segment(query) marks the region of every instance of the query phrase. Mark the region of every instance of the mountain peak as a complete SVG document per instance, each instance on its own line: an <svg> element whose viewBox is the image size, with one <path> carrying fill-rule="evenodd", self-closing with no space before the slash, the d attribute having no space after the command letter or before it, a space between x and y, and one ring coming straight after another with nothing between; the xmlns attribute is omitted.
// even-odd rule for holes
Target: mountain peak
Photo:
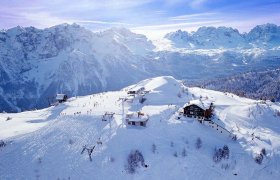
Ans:
<svg viewBox="0 0 280 180"><path fill-rule="evenodd" d="M268 24L259 25L255 27L248 33L246 38L247 38L249 42L257 45L261 47L272 47L279 46L280 44L280 26L278 26L274 24L266 23Z"/></svg>
<svg viewBox="0 0 280 180"><path fill-rule="evenodd" d="M267 24L258 25L254 28L267 29L271 29L278 28L280 27L275 24L269 23L265 23Z"/></svg>
<svg viewBox="0 0 280 180"><path fill-rule="evenodd" d="M110 35L114 36L112 35L122 36L124 38L142 38L147 40L146 36L141 34L138 34L133 32L129 29L122 27L113 27L111 28L106 30L100 33L103 34Z"/></svg>
<svg viewBox="0 0 280 180"><path fill-rule="evenodd" d="M49 28L84 28L79 25L75 23L70 24L68 23L61 23L63 24L59 24L51 27Z"/></svg>
<svg viewBox="0 0 280 180"><path fill-rule="evenodd" d="M26 29L26 28L21 26L17 26L6 30L7 35L8 34L12 34L16 35L21 33L25 31Z"/></svg>

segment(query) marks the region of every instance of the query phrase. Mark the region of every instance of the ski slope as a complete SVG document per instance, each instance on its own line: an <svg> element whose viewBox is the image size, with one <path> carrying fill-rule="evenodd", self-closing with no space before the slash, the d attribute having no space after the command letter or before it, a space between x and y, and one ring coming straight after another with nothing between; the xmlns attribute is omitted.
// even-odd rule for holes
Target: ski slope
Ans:
<svg viewBox="0 0 280 180"><path fill-rule="evenodd" d="M11 114L0 114L0 139L5 142L6 146L0 148L0 179L114 179L238 179L278 179L280 164L280 118L277 114L280 110L279 104L257 101L236 96L232 94L197 88L187 88L179 81L169 76L148 79L118 91L103 93L71 98L66 103L40 110ZM227 130L232 134L221 133L205 124L200 124L196 119L183 117L178 120L178 113L187 102L197 99L207 100L214 103L215 109L215 115L212 120ZM139 111L149 115L149 120L146 127L137 127L127 126L123 119L123 106L125 113ZM132 150L139 150L143 155L147 167L139 167L134 174L130 174L126 171L127 157ZM134 97L133 102L122 102L119 98L126 98L129 88L144 87L147 92L144 103L139 103L139 96ZM229 159L225 159L220 162L216 163L212 159L215 148L221 148L225 145L229 146L230 153ZM259 154L263 147L267 153L261 165L254 162L254 157ZM90 148L95 147L92 154L91 162L87 153L80 154L84 145ZM105 112L115 112L114 118L106 121L101 120ZM202 142L201 148L197 149L195 144L199 137ZM232 140L231 134L237 135L237 141Z"/></svg>

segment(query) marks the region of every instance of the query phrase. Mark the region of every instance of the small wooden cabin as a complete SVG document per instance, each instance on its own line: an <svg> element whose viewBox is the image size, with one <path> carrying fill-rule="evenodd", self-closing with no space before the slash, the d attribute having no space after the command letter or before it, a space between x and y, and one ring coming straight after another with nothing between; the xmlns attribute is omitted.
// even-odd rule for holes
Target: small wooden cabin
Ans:
<svg viewBox="0 0 280 180"><path fill-rule="evenodd" d="M127 113L126 116L126 122L128 125L137 126L141 126L146 127L146 125L149 119L149 116L144 114L145 113L139 112L130 112L132 113Z"/></svg>
<svg viewBox="0 0 280 180"><path fill-rule="evenodd" d="M199 100L190 101L190 102L184 106L183 110L183 114L188 117L192 117L205 120L209 120L212 116L213 110L213 103L204 103L200 100Z"/></svg>
<svg viewBox="0 0 280 180"><path fill-rule="evenodd" d="M145 88L143 87L136 87L138 88L133 88L128 91L127 94L129 95L133 95L140 94L140 93L145 91Z"/></svg>
<svg viewBox="0 0 280 180"><path fill-rule="evenodd" d="M66 94L57 94L56 97L56 99L59 103L66 102L68 97L67 96Z"/></svg>

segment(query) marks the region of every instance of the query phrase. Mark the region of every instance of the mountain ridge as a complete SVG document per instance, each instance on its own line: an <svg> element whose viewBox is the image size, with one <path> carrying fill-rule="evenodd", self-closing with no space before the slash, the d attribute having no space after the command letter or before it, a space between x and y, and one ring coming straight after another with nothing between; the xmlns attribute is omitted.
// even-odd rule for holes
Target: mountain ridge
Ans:
<svg viewBox="0 0 280 180"><path fill-rule="evenodd" d="M194 49L198 48L200 49L207 48L205 49L212 48L251 48L255 47L266 48L271 48L280 46L280 27L274 24L266 23L268 24L258 25L253 28L247 33L239 33L239 31L230 27L223 27L225 26L217 27L201 27L196 31L189 33L185 31L180 30L166 34L165 37L173 42L175 47L193 48Z"/></svg>
<svg viewBox="0 0 280 180"><path fill-rule="evenodd" d="M94 33L87 29L76 24L71 25L64 24L44 29L39 29L32 27L17 27L0 32L0 111L16 112L30 109L47 107L53 101L56 93L66 93L70 97L111 90L115 90L136 82L143 79L163 75L170 75L180 79L208 79L230 75L254 69L259 70L263 68L271 69L279 66L280 62L278 61L280 48L275 47L271 49L262 48L255 47L251 49L195 49L175 48L159 51L155 50L155 45L147 37L132 32L124 28L114 28L100 32ZM211 72L215 69L215 73Z"/></svg>

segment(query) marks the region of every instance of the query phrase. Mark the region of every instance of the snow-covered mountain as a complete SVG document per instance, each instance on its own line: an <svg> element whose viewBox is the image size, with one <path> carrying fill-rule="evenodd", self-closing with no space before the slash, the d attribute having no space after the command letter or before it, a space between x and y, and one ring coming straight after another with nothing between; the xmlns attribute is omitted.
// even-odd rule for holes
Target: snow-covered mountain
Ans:
<svg viewBox="0 0 280 180"><path fill-rule="evenodd" d="M211 79L246 72L250 70L272 69L280 66L279 55L280 49L277 45L278 40L273 37L279 37L279 27L274 25L266 25L260 26L250 32L250 40L244 40L244 35L240 35L236 29L222 27L218 28L201 28L194 34L178 31L181 38L186 39L181 42L191 41L192 45L188 43L187 48L173 48L159 50L156 46L143 35L136 34L124 28L114 28L101 32L92 32L78 25L61 24L47 29L26 28L18 27L0 31L0 112L5 111L9 112L21 111L29 109L47 107L57 93L65 93L69 96L83 95L110 90L115 90L149 77L164 75L171 75L178 79ZM256 42L252 48L230 48L238 46L251 46L250 42ZM265 47L264 44L275 44L272 48ZM192 49L197 45L204 49ZM271 37L266 39L258 38L259 36ZM275 28L263 28L268 26ZM171 33L167 36L173 37Z"/></svg>
<svg viewBox="0 0 280 180"><path fill-rule="evenodd" d="M185 87L181 82L171 77L166 76L148 79L118 91L96 94L69 99L66 103L40 110L17 113L0 113L0 179L118 179L238 179L279 179L280 155L280 104L267 101L258 101L239 97L229 93L224 93L205 89ZM203 103L212 102L215 108L212 120L213 124L205 122L201 124L196 118L183 117L179 113L185 104L193 100ZM150 116L146 127L128 126L123 120L122 111L126 113L139 111ZM127 95L129 88L138 89L144 87L148 93L143 97L147 99L143 103L139 102L139 96L132 98ZM107 112L115 113L113 118L105 117L106 121L102 121L102 116ZM119 98L129 98L124 104L124 111ZM88 153L94 147L91 155L92 161L90 161Z"/></svg>
<svg viewBox="0 0 280 180"><path fill-rule="evenodd" d="M248 33L240 34L238 30L236 29L225 27L217 27L219 28L211 27L203 27L199 28L196 32L188 33L189 32L179 30L175 32L169 33L164 37L172 41L173 45L180 48L203 49L231 48L251 48L255 47L260 48L271 48L280 46L280 26L272 24L266 24L264 25L260 25L255 27Z"/></svg>
<svg viewBox="0 0 280 180"><path fill-rule="evenodd" d="M259 25L253 28L249 33L245 35L247 41L251 43L253 46L260 47L268 48L280 46L280 26L278 26L274 24L267 24L263 25Z"/></svg>
<svg viewBox="0 0 280 180"><path fill-rule="evenodd" d="M246 44L244 37L235 29L224 27L217 27L219 28L211 27L202 27L197 30L197 31L190 34L183 31L179 30L173 33L169 33L164 37L172 40L176 47L195 48L206 49L227 48L244 47Z"/></svg>
<svg viewBox="0 0 280 180"><path fill-rule="evenodd" d="M0 96L2 110L13 110L19 107L24 109L45 107L55 94L61 92L67 93L71 96L76 95L83 95L96 92L123 87L128 84L151 75L144 67L146 63L145 55L154 48L153 44L144 36L133 33L125 29L115 28L99 33L93 33L86 29L75 24L72 25L64 24L42 30L31 27L28 28L16 27L0 33L0 75L1 80L0 84L1 90Z"/></svg>

